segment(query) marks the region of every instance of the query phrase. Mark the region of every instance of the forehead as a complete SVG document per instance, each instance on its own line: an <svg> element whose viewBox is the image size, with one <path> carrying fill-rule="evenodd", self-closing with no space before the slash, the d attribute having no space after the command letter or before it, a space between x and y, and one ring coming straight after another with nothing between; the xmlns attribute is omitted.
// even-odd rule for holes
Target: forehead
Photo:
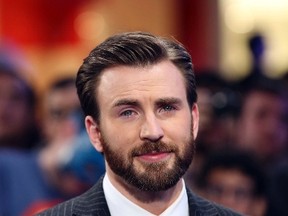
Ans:
<svg viewBox="0 0 288 216"><path fill-rule="evenodd" d="M98 85L97 95L99 99L103 98L112 100L121 97L142 97L154 95L168 96L186 96L185 80L181 72L172 62L168 61L163 61L156 64L144 67L119 66L117 67L106 69L100 79L99 86Z"/></svg>

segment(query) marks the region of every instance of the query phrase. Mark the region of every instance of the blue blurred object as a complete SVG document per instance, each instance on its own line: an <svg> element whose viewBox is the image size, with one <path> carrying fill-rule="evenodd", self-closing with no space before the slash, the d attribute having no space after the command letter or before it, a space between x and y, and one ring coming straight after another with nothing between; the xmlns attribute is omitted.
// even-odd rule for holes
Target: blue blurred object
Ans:
<svg viewBox="0 0 288 216"><path fill-rule="evenodd" d="M61 159L60 167L63 172L69 172L75 175L81 182L89 184L93 184L103 175L105 171L105 167L104 158L102 154L96 151L90 142L89 137L84 129L69 147L64 153Z"/></svg>

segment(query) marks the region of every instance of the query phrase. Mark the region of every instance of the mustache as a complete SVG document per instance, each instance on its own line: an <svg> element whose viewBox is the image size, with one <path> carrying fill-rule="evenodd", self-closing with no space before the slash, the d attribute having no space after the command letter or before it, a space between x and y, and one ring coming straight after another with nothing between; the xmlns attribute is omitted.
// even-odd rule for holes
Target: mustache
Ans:
<svg viewBox="0 0 288 216"><path fill-rule="evenodd" d="M138 147L134 148L131 152L132 157L139 156L145 154L153 153L166 152L174 152L178 151L176 146L172 144L168 144L162 141L153 142L149 141L145 141Z"/></svg>

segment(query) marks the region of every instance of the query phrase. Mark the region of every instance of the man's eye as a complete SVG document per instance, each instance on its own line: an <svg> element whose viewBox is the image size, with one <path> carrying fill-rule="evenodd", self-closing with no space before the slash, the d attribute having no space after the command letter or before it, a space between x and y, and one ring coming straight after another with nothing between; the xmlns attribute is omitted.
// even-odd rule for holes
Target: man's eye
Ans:
<svg viewBox="0 0 288 216"><path fill-rule="evenodd" d="M133 115L134 113L134 111L130 110L126 110L122 112L121 111L120 116L129 117Z"/></svg>
<svg viewBox="0 0 288 216"><path fill-rule="evenodd" d="M162 107L161 110L162 111L168 112L171 111L175 110L175 107L170 105L166 105Z"/></svg>

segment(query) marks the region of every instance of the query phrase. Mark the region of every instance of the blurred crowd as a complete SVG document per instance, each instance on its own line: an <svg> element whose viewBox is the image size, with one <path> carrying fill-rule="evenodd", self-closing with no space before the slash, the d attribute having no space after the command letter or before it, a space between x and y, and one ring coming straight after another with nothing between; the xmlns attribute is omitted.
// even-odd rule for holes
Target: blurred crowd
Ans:
<svg viewBox="0 0 288 216"><path fill-rule="evenodd" d="M288 215L288 193L286 183L288 179L288 73L278 78L272 78L265 75L262 60L265 49L262 35L254 35L248 42L253 62L251 69L245 78L234 81L229 81L220 76L219 71L204 71L195 75L198 82L198 104L200 112L200 129L196 142L197 149L193 164L186 176L186 181L192 189L206 198L236 210L244 215L263 216L281 216Z"/></svg>
<svg viewBox="0 0 288 216"><path fill-rule="evenodd" d="M288 73L280 78L269 78L263 72L261 61L264 49L260 36L256 36L249 41L249 45L253 58L253 65L247 77L236 81L229 81L220 76L220 71L196 71L198 102L200 113L200 125L199 132L196 142L196 154L190 170L185 176L186 185L204 197L247 215L262 216L280 216L288 215L288 188L286 184L288 178ZM73 76L65 77L59 75L40 96L36 94L34 89L18 73L11 65L1 64L0 69L0 216L30 216L42 210L83 192L94 184L105 171L103 156L93 148L85 131L82 111L78 100Z"/></svg>
<svg viewBox="0 0 288 216"><path fill-rule="evenodd" d="M93 185L105 171L103 156L93 148L84 129L84 121L79 101L77 96L74 77L67 77L59 76L53 81L42 95L37 97L35 91L12 66L3 63L0 67L0 216L31 216L42 210L82 193Z"/></svg>
<svg viewBox="0 0 288 216"><path fill-rule="evenodd" d="M214 71L198 74L198 104L200 112L200 129L196 142L196 154L192 166L186 176L186 181L192 189L208 199L234 209L246 215L264 216L271 215L288 215L288 196L286 183L288 175L288 87L286 78L273 79L266 77L262 74L254 74L236 82L227 82Z"/></svg>

